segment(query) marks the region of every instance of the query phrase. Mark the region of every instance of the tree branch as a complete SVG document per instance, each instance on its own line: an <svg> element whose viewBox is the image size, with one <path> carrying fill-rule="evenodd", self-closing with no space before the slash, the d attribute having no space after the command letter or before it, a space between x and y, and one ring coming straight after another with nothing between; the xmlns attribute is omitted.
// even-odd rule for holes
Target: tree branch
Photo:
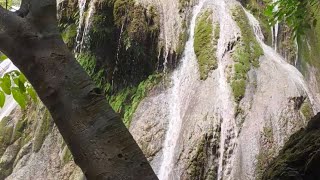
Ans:
<svg viewBox="0 0 320 180"><path fill-rule="evenodd" d="M0 31L0 51L7 55L13 53L14 45L15 47L14 41L8 34L4 33L1 33Z"/></svg>
<svg viewBox="0 0 320 180"><path fill-rule="evenodd" d="M27 16L27 15L29 12L31 1L32 0L23 0L21 1L21 5L19 9L19 10L16 11L16 14L21 17L23 17Z"/></svg>
<svg viewBox="0 0 320 180"><path fill-rule="evenodd" d="M14 13L10 11L5 9L1 6L0 7L0 30L2 30L4 32L15 31L20 27L23 22L22 18L19 17Z"/></svg>

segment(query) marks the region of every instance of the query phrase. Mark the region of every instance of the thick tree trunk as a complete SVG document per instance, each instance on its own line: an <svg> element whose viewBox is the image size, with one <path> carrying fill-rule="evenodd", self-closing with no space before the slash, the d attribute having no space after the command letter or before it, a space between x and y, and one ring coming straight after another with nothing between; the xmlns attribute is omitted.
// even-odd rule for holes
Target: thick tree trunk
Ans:
<svg viewBox="0 0 320 180"><path fill-rule="evenodd" d="M55 13L55 2L51 0L23 0L28 4L33 3L27 11L19 11L27 17L20 17L13 14L0 8L0 31L3 26L4 33L0 33L0 50L8 56L13 62L26 76L37 92L40 98L49 110L59 130L72 153L75 161L81 168L89 180L93 180L106 179L115 180L119 179L124 180L128 179L137 180L152 180L157 178L147 160L118 115L112 110L105 97L96 87L91 79L74 58L74 56L68 49L62 40L57 28ZM27 6L20 9L27 9Z"/></svg>
<svg viewBox="0 0 320 180"><path fill-rule="evenodd" d="M62 41L59 36L52 36L52 37L39 40L28 39L20 40L21 47L17 47L14 54L8 54L15 64L25 75L34 87L43 102L49 110L57 126L70 149L74 157L75 161L81 168L88 179L157 179L146 159L131 135L122 122L120 117L116 114L108 104L104 95L100 93L90 78L78 63Z"/></svg>

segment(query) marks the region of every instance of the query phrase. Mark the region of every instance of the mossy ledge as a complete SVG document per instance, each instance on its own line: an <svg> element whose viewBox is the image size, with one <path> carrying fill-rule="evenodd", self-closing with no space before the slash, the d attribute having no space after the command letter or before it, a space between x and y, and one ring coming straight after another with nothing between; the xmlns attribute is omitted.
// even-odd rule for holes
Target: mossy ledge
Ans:
<svg viewBox="0 0 320 180"><path fill-rule="evenodd" d="M138 86L134 86L128 87L117 93L113 95L108 97L109 102L113 109L123 117L123 121L127 127L129 127L132 119L132 117L137 108L139 104L147 94L155 85L159 83L162 78L162 74L154 74L156 75L151 75L145 80L141 82Z"/></svg>
<svg viewBox="0 0 320 180"><path fill-rule="evenodd" d="M211 10L207 10L197 18L197 20L195 29L194 42L194 49L198 60L200 75L200 79L203 80L207 79L208 75L209 72L217 68L217 60L216 53L218 40L219 38L220 28L219 24L213 24L212 21L212 12Z"/></svg>
<svg viewBox="0 0 320 180"><path fill-rule="evenodd" d="M319 113L310 120L306 128L303 128L296 133L292 135L288 141L279 153L279 154L266 169L263 175L262 180L294 179L309 179L311 180L320 179L320 173L319 169L320 163L320 113Z"/></svg>
<svg viewBox="0 0 320 180"><path fill-rule="evenodd" d="M256 39L255 35L249 23L249 21L242 7L241 6L237 6L233 8L232 13L233 18L236 22L240 29L241 33L240 40L236 43L235 50L232 56L235 62L233 67L234 71L231 80L231 86L236 102L240 102L243 97L244 97L246 88L247 80L247 74L252 67L259 68L259 59L262 54L263 56L263 51L261 47Z"/></svg>

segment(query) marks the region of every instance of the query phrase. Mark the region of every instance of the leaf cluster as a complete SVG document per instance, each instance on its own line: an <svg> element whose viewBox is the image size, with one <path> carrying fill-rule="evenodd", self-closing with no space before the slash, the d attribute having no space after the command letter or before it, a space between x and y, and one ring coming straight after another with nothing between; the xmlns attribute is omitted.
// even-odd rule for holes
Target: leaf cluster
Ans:
<svg viewBox="0 0 320 180"><path fill-rule="evenodd" d="M320 4L319 0L277 0L277 1L271 4L266 8L265 13L266 16L269 17L269 21L270 25L274 25L275 23L279 21L283 21L286 23L293 29L294 33L294 38L300 35L304 34L306 29L310 29L312 26L316 26L317 22L316 18L315 17L316 12L319 10L319 4Z"/></svg>
<svg viewBox="0 0 320 180"><path fill-rule="evenodd" d="M37 95L34 89L21 72L17 70L13 70L4 74L0 79L0 105L1 109L4 105L6 100L6 95L12 95L15 101L23 108L25 108L27 103L28 97L30 97L33 101L37 101Z"/></svg>

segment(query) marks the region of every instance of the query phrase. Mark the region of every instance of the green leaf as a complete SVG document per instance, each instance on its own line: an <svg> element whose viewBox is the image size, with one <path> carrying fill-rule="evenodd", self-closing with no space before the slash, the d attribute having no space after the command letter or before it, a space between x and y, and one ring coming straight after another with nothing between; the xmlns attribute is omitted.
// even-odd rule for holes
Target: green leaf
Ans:
<svg viewBox="0 0 320 180"><path fill-rule="evenodd" d="M1 54L0 57L0 61L5 61L3 60L7 59L7 56L3 54Z"/></svg>
<svg viewBox="0 0 320 180"><path fill-rule="evenodd" d="M6 97L3 91L0 91L0 107L2 108L4 105L5 101L5 97Z"/></svg>
<svg viewBox="0 0 320 180"><path fill-rule="evenodd" d="M6 73L3 78L0 79L0 86L4 92L5 93L9 95L11 94L11 89L10 91L11 87L11 79L9 75L9 74Z"/></svg>
<svg viewBox="0 0 320 180"><path fill-rule="evenodd" d="M22 93L21 92L19 88L17 87L12 87L12 93L13 97L16 101L21 107L22 108L24 109L26 106L26 98L24 94Z"/></svg>
<svg viewBox="0 0 320 180"><path fill-rule="evenodd" d="M34 89L34 88L29 86L29 87L26 88L27 92L34 102L37 102L38 98L37 100L37 94Z"/></svg>
<svg viewBox="0 0 320 180"><path fill-rule="evenodd" d="M27 80L25 76L23 75L25 74L20 73L19 78L20 81L24 84L26 81L27 83Z"/></svg>

